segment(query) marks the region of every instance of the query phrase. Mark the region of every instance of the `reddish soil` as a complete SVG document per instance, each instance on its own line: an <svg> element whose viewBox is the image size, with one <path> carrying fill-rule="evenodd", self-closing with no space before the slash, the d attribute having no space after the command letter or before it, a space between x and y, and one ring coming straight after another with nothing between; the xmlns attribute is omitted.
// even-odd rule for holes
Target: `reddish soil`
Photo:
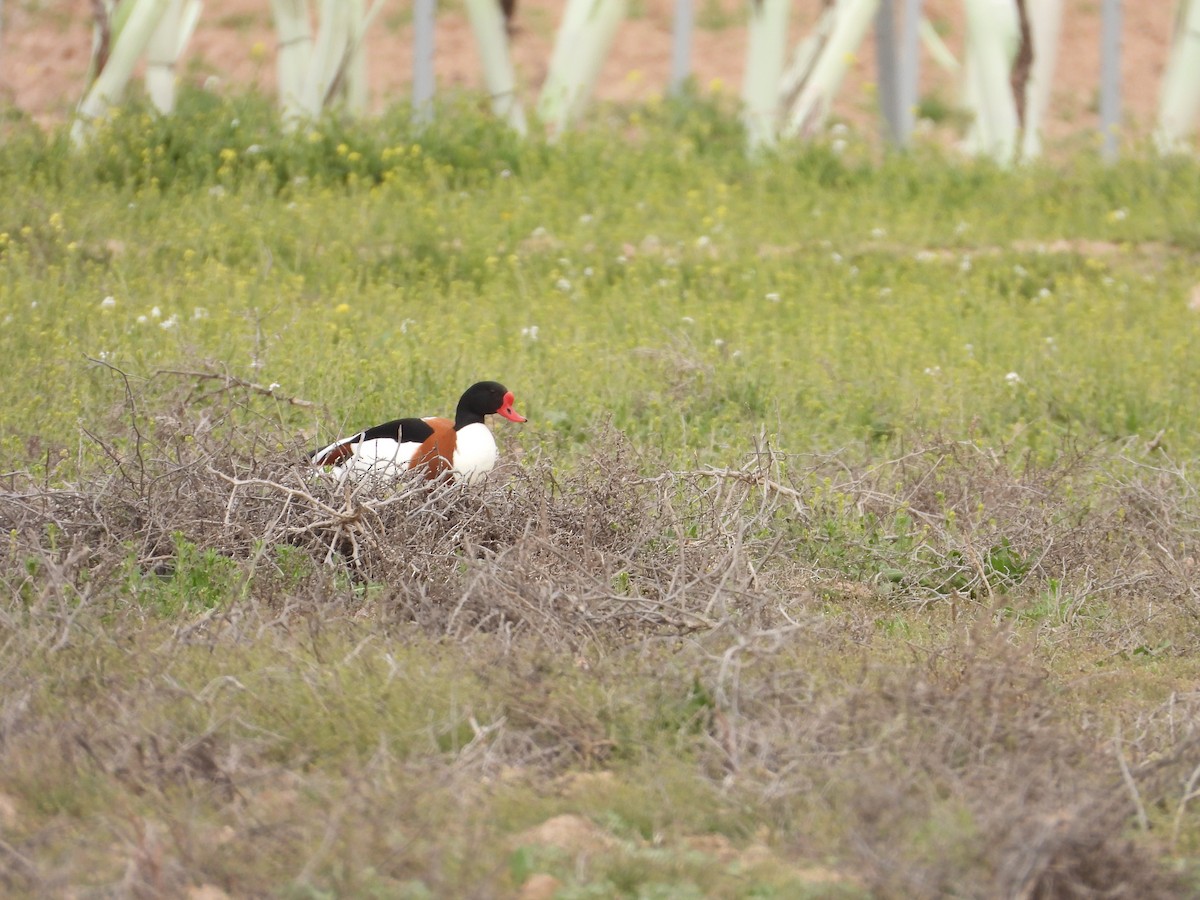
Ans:
<svg viewBox="0 0 1200 900"><path fill-rule="evenodd" d="M91 0L0 0L4 18L0 40L0 107L13 106L48 125L68 117L83 88L91 41ZM254 84L271 91L274 83L274 34L268 0L205 0L202 17L185 57L182 77L200 84L214 76L225 84ZM1094 139L1099 75L1100 4L1094 0L1067 0L1056 88L1046 129L1050 144L1073 146ZM622 27L601 79L600 97L615 101L645 100L664 91L669 73L673 0L633 0L634 15ZM1173 4L1160 2L1125 3L1123 41L1123 107L1127 138L1142 138L1153 124L1172 26ZM745 48L744 0L695 0L699 23L693 39L692 64L700 87L738 90ZM378 107L407 94L411 78L409 0L390 0L369 33L368 47L373 103ZM563 0L519 0L513 50L528 102L544 77ZM438 86L473 89L480 85L480 72L472 34L457 2L439 17L435 44ZM871 82L875 79L872 42L868 40L841 90L835 113L857 122L868 122L875 116ZM925 0L926 13L961 59L962 31L961 0ZM922 93L937 91L944 100L955 101L955 81L922 55ZM792 28L797 37L813 24L823 0L796 0Z"/></svg>

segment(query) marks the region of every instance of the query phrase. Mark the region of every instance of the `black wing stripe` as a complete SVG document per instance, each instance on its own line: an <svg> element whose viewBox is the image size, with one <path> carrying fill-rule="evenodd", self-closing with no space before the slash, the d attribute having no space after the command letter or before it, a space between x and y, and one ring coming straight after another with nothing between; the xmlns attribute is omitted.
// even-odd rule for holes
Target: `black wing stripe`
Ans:
<svg viewBox="0 0 1200 900"><path fill-rule="evenodd" d="M433 429L428 423L419 418L405 418L391 421L371 428L362 433L360 440L390 439L402 443L414 442L421 443L433 434Z"/></svg>

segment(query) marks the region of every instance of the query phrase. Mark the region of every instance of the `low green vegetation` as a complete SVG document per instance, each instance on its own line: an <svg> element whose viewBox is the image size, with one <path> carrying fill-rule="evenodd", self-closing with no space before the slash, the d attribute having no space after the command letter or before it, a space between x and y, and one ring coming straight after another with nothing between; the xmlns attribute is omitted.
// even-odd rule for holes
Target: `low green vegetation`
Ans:
<svg viewBox="0 0 1200 900"><path fill-rule="evenodd" d="M0 893L33 896L95 891L130 896L906 897L911 896L1189 896L1200 883L1200 824L1195 815L1198 500L1190 469L1200 449L1195 255L1200 247L1200 167L1138 158L1107 169L1090 157L1006 172L923 148L886 158L852 133L748 162L736 118L719 96L606 111L556 145L517 139L464 101L418 132L403 108L366 124L331 119L285 134L265 99L189 94L171 119L127 110L77 154L63 136L8 123L0 151L0 391L4 600L0 602ZM508 384L528 425L497 424L504 465L481 491L407 484L348 493L305 470L303 452L334 436L400 415L448 413L465 386L486 377Z"/></svg>
<svg viewBox="0 0 1200 900"><path fill-rule="evenodd" d="M4 453L25 459L31 441L77 452L78 421L112 390L111 373L85 359L104 359L138 377L197 360L320 403L349 423L452 403L460 385L491 371L513 384L534 419L519 439L570 460L601 421L674 457L723 463L744 453L760 430L792 453L939 431L1053 454L1065 435L1112 442L1164 433L1165 447L1191 453L1200 395L1185 374L1197 348L1196 312L1189 309L1200 184L1195 166L1133 161L1112 171L1087 163L1008 174L923 151L879 162L853 143L841 156L821 144L755 166L743 160L740 135L718 108L666 106L632 112L554 147L520 142L490 122L460 110L417 135L402 114L355 130L331 121L286 137L259 100L223 103L200 97L176 120L129 114L118 119L85 158L70 154L61 136L11 135L3 153L3 353L24 363L5 368ZM342 425L312 416L290 419L304 429Z"/></svg>

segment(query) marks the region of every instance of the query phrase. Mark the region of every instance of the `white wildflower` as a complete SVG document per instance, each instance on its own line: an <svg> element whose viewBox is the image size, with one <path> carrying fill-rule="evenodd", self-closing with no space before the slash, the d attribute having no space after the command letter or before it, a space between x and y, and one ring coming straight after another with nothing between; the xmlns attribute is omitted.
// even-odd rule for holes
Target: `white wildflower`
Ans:
<svg viewBox="0 0 1200 900"><path fill-rule="evenodd" d="M531 341L537 341L539 334L539 326L535 325L532 325L521 328L521 336Z"/></svg>
<svg viewBox="0 0 1200 900"><path fill-rule="evenodd" d="M104 297L100 304L100 309L113 309L116 305L116 300L112 295Z"/></svg>
<svg viewBox="0 0 1200 900"><path fill-rule="evenodd" d="M1013 371L1005 374L1005 380L1008 385L1017 385L1023 382L1018 372Z"/></svg>

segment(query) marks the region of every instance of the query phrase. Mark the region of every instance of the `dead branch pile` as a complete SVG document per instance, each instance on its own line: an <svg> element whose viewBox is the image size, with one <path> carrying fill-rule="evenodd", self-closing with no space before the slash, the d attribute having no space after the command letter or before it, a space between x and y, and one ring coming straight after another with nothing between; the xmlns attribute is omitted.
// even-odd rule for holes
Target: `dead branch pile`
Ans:
<svg viewBox="0 0 1200 900"><path fill-rule="evenodd" d="M84 580L92 598L179 576L181 547L240 566L247 598L261 604L283 603L283 572L305 558L303 592L328 612L360 612L369 592L369 614L416 622L434 633L464 635L478 630L533 631L574 642L608 636L639 637L712 628L732 616L751 619L766 600L756 584L756 565L772 542L766 532L774 506L744 516L755 483L745 479L710 481L678 503L679 481L643 479L629 450L608 454L564 476L543 462L502 469L482 488L408 480L343 484L307 465L302 448L258 431L261 421L237 422L235 404L218 414L185 411L139 419L120 442L95 438L103 452L84 480L54 488L16 474L0 497L0 524L10 536L4 575L15 595L47 589L37 582L53 571L57 591L76 592Z"/></svg>
<svg viewBox="0 0 1200 900"><path fill-rule="evenodd" d="M3 576L13 593L48 590L32 583L49 571L75 594L83 572L89 597L176 576L183 547L228 560L241 572L243 595L269 607L306 594L324 613L367 614L416 623L433 634L530 631L570 643L612 638L625 640L791 620L813 593L874 597L889 603L976 602L1014 607L1051 598L1058 622L1067 622L1097 602L1134 602L1148 592L1177 599L1193 616L1200 613L1194 571L1197 498L1184 469L1066 451L1054 466L1017 463L969 443L941 441L889 460L851 462L850 453L798 460L761 447L740 467L645 475L653 466L612 435L611 448L564 473L538 461L501 468L483 488L419 482L339 484L306 464L304 448L257 408L265 389L235 381L207 394L188 393L152 416L130 391L108 437L90 434L98 453L72 484L54 486L15 474L0 496L0 524L10 536ZM297 558L307 560L303 590L282 587Z"/></svg>

